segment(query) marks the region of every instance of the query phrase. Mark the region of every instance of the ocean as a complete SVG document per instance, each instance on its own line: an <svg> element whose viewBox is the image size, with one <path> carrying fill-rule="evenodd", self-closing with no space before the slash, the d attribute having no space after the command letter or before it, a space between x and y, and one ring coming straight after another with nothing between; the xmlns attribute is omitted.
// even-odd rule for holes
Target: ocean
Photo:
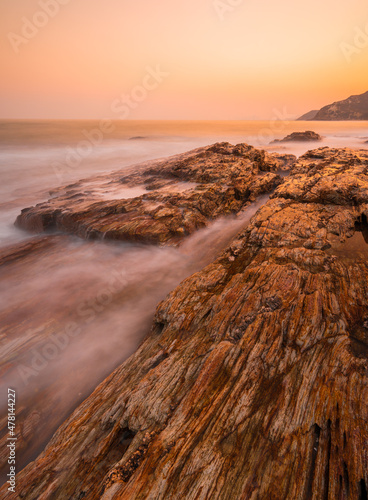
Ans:
<svg viewBox="0 0 368 500"><path fill-rule="evenodd" d="M299 155L314 146L302 143L271 145L272 140L281 138L294 131L314 130L325 138L318 146L366 148L364 143L368 138L368 122L306 122L273 120L267 121L117 121L103 125L98 121L84 120L60 121L0 121L0 173L1 177L0 192L0 245L6 244L20 239L25 236L13 227L14 220L20 209L43 200L48 197L49 190L95 174L115 170L144 161L176 154L217 142L246 143L272 151L287 152Z"/></svg>
<svg viewBox="0 0 368 500"><path fill-rule="evenodd" d="M108 124L90 120L54 121L0 121L0 173L1 177L0 194L0 246L21 239L25 236L13 227L14 220L20 209L43 200L48 197L49 190L95 174L115 170L144 161L172 155L217 142L227 141L233 144L243 142L271 151L288 152L299 155L314 146L302 143L271 145L272 140L281 138L295 131L314 130L325 138L318 146L366 148L364 141L368 139L368 122L307 122L274 120L265 121L116 121Z"/></svg>
<svg viewBox="0 0 368 500"><path fill-rule="evenodd" d="M53 235L52 244L25 258L0 267L0 312L1 412L4 417L7 387L16 389L23 446L19 450L19 467L23 467L40 452L54 431L71 412L101 381L134 352L149 330L157 304L184 279L211 262L248 221L265 199L244 212L242 220L234 218L221 219L190 236L180 248L164 248L123 243L87 242L72 236ZM271 151L298 155L319 146L367 148L368 122L222 121L120 122L74 121L0 121L0 251L4 254L15 252L18 246L36 237L14 227L14 222L21 209L48 199L50 191L79 179L124 168L145 161L169 156L217 142L246 143ZM323 135L323 140L315 145L304 143L269 144L293 132L311 130Z"/></svg>

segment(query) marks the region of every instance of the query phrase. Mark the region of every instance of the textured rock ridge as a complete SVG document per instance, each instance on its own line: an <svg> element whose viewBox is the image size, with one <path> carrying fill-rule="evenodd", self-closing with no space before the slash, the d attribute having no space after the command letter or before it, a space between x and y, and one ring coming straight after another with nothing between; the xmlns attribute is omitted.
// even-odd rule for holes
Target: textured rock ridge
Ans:
<svg viewBox="0 0 368 500"><path fill-rule="evenodd" d="M166 159L149 162L122 171L87 179L53 192L50 201L22 213L21 223L40 234L24 243L6 248L0 254L0 266L1 278L13 292L15 305L3 305L0 320L3 326L4 344L2 359L3 387L6 391L7 380L17 380L19 401L17 412L17 466L19 470L38 454L57 428L76 406L111 372L104 369L102 359L94 374L88 377L82 365L70 375L63 372L61 358L54 362L47 376L37 370L41 367L46 369L49 365L41 353L44 346L58 334L68 345L69 333L79 332L76 344L82 346L84 337L93 345L93 337L99 333L87 324L87 314L95 314L94 306L108 324L110 315L114 316L114 306L118 310L129 309L128 303L138 305L145 295L145 289L150 286L155 290L136 321L142 328L130 333L134 338L146 331L152 319L155 307L155 293L162 289L163 296L183 279L213 260L225 247L232 236L250 220L245 209L261 193L273 190L282 181L281 177L296 159L291 155L270 155L246 145L233 146L223 143ZM148 273L145 280L137 277L124 286L115 288L115 281L121 282L119 252L111 254L103 241L94 246L94 254L99 252L102 264L106 258L103 247L111 258L109 268L115 277L111 300L101 308L95 301L95 296L100 297L101 288L110 287L94 280L92 271L84 285L88 290L92 312L79 292L78 282L68 281L69 292L55 307L39 307L48 301L48 294L37 278L38 271L56 273L68 266L68 256L81 264L85 247L85 264L89 266L88 245L82 248L67 234L44 234L47 229L57 228L89 238L114 238L157 243L180 243L184 236L221 215L240 211L239 217L229 217L229 225L219 232L207 233L206 242L186 243L181 250L183 261L160 277ZM4 418L0 423L0 477L4 479L8 469L7 422ZM25 294L16 286L20 276L34 283L33 294ZM114 367L122 362L123 356L116 351L108 357ZM75 382L71 391L64 389L74 378ZM72 352L64 353L67 364L69 355L74 358ZM42 426L42 437L35 430ZM186 264L185 253L191 251ZM118 338L117 332L109 333ZM19 322L23 316L27 321ZM256 203L262 203L262 197Z"/></svg>
<svg viewBox="0 0 368 500"><path fill-rule="evenodd" d="M50 200L35 207L24 209L16 222L16 226L35 232L40 232L55 229L90 239L99 238L155 243L175 242L207 224L210 220L219 216L238 212L260 194L272 191L281 181L278 171L286 169L296 160L293 155L270 154L244 144L233 146L228 143L220 143L182 155L156 162L149 168L142 169L137 173L128 174L123 171L79 182L55 192Z"/></svg>
<svg viewBox="0 0 368 500"><path fill-rule="evenodd" d="M368 200L368 152L321 148L303 155L293 168L292 173L276 190L269 201L254 216L251 223L216 261L186 280L159 305L151 331L136 353L99 386L56 433L43 454L20 474L18 480L18 499L100 498L104 500L127 499L246 499L302 500L366 499L368 480L368 268L367 264Z"/></svg>

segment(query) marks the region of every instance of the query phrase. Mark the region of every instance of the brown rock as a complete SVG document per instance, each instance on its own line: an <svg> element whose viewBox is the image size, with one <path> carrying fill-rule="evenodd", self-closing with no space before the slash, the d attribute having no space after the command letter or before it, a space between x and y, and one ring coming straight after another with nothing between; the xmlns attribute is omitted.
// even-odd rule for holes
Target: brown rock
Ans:
<svg viewBox="0 0 368 500"><path fill-rule="evenodd" d="M24 209L17 219L16 226L35 232L39 232L56 229L90 239L99 238L157 243L177 242L184 236L207 224L210 220L219 216L238 212L260 194L272 191L283 179L276 173L282 169L287 170L296 159L291 155L268 154L245 144L233 146L228 143L220 143L169 159L154 162L152 166L128 175L123 171L79 182L53 193L53 198L32 208Z"/></svg>
<svg viewBox="0 0 368 500"><path fill-rule="evenodd" d="M368 329L368 252L363 235L368 231L367 152L324 148L300 157L289 179L276 190L272 199L257 212L249 226L216 261L186 280L159 305L151 331L136 353L120 367L82 404L56 433L43 454L18 476L18 498L29 499L63 498L140 499L230 499L234 498L309 499L367 499L368 469ZM351 240L360 242L352 252Z"/></svg>
<svg viewBox="0 0 368 500"><path fill-rule="evenodd" d="M345 205L355 205L365 203L367 199L368 191L367 177L368 169L368 154L367 150L355 151L348 149L337 149L322 148L309 152L300 157L293 170L293 176L286 179L273 196L282 197L287 199L302 200L306 202L313 202L322 204Z"/></svg>
<svg viewBox="0 0 368 500"><path fill-rule="evenodd" d="M291 134L280 140L275 140L271 142L273 143L286 142L304 142L319 141L323 139L320 135L312 131L306 131L304 132L295 132Z"/></svg>

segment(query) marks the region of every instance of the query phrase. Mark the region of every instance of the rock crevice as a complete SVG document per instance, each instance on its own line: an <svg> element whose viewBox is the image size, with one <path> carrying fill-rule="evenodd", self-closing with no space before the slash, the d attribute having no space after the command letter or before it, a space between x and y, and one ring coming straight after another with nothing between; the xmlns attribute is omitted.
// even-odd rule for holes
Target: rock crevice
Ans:
<svg viewBox="0 0 368 500"><path fill-rule="evenodd" d="M184 281L158 306L154 325L137 352L121 366L77 409L57 432L42 455L19 475L19 499L76 498L83 493L89 498L114 499L235 499L268 498L276 500L367 499L368 443L368 370L366 325L368 314L368 270L365 243L352 256L341 251L340 244L349 245L366 219L368 203L368 152L322 148L301 157L292 168L290 176L278 187L272 197L216 261ZM108 456L118 429L134 437L127 452L115 445L116 456L114 465ZM228 155L229 146L215 145L215 154Z"/></svg>

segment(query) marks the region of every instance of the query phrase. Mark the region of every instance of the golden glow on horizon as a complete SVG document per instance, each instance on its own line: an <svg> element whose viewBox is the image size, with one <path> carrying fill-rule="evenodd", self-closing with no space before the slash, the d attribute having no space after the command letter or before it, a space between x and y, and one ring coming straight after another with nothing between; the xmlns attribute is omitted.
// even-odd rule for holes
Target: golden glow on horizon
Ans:
<svg viewBox="0 0 368 500"><path fill-rule="evenodd" d="M308 3L289 0L245 0L225 13L222 20L215 8L228 4L230 0L169 0L151 1L111 0L105 3L94 0L65 0L58 13L38 29L34 37L18 45L19 53L15 53L8 38L9 31L22 36L23 17L31 20L40 9L40 0L19 0L15 2L2 2L0 6L0 58L2 66L2 77L0 82L1 118L88 118L115 117L110 105L123 94L128 94L145 79L147 67L155 68L159 65L163 71L169 73L142 101L130 108L129 119L260 119L273 117L274 109L287 110L289 116L296 116L334 101L368 91L368 32L366 46L355 47L356 28L368 31L368 12L364 0L312 0ZM342 41L355 49L348 63L341 48ZM42 0L51 3L59 0Z"/></svg>

